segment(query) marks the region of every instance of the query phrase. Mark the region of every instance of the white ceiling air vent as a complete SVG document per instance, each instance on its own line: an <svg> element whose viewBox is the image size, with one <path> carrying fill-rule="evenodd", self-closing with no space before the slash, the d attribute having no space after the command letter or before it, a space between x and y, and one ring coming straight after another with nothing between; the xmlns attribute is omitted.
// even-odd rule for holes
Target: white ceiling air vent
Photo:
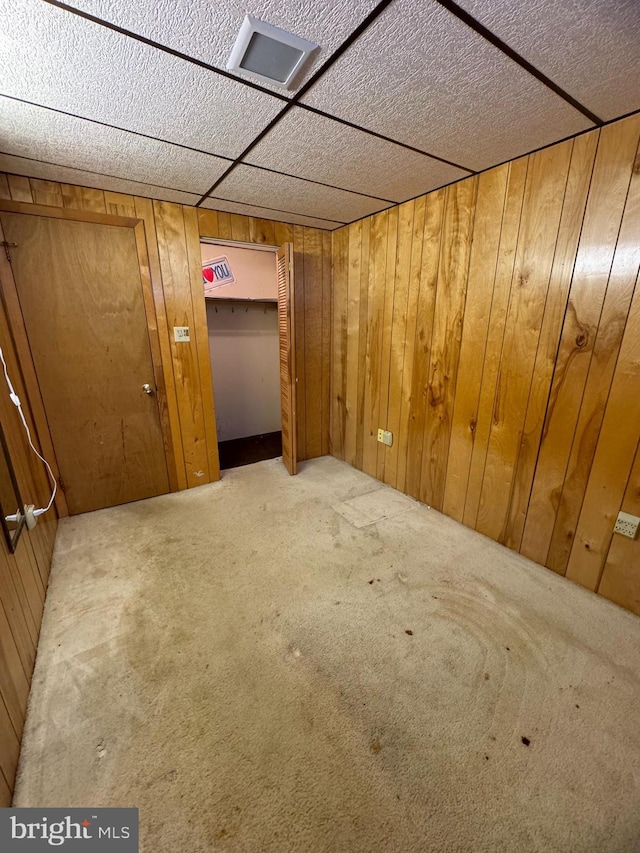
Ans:
<svg viewBox="0 0 640 853"><path fill-rule="evenodd" d="M289 89L293 88L294 82L310 55L319 46L251 16L246 15L237 39L227 64L227 69L231 71L244 71L265 82L277 84Z"/></svg>

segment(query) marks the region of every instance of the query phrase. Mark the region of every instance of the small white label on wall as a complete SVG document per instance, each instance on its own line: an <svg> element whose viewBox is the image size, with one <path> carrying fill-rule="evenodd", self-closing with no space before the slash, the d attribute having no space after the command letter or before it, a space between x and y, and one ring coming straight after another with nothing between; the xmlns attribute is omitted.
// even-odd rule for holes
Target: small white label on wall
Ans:
<svg viewBox="0 0 640 853"><path fill-rule="evenodd" d="M175 342L190 342L190 331L189 327L173 327L174 331L174 338Z"/></svg>

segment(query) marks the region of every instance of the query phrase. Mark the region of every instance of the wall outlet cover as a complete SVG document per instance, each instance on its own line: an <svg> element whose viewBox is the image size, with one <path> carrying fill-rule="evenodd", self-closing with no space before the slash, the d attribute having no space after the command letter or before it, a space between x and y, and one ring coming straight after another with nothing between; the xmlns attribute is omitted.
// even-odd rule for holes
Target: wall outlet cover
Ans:
<svg viewBox="0 0 640 853"><path fill-rule="evenodd" d="M614 532L623 535L636 540L640 526L640 517L629 514L621 511L618 515L615 527L614 528Z"/></svg>
<svg viewBox="0 0 640 853"><path fill-rule="evenodd" d="M377 438L378 442L385 444L387 446L392 446L393 440L393 436L392 432L382 429L378 429L378 436Z"/></svg>

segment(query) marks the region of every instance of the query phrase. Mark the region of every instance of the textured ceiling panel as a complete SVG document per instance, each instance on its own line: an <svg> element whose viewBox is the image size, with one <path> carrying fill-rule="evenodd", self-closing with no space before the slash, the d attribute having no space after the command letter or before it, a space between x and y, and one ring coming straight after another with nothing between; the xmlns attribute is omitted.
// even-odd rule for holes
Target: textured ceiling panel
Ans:
<svg viewBox="0 0 640 853"><path fill-rule="evenodd" d="M336 222L299 215L254 205L248 205L217 198L209 198L202 204L203 208L255 217L293 224L298 224L328 230L332 230L342 226L343 222Z"/></svg>
<svg viewBox="0 0 640 853"><path fill-rule="evenodd" d="M301 109L293 108L248 155L248 162L351 190L396 201L402 201L466 176L468 173L428 157ZM328 152L335 152L337 156L327 156Z"/></svg>
<svg viewBox="0 0 640 853"><path fill-rule="evenodd" d="M606 120L640 109L640 5L638 0L572 0L566 3L555 0L531 0L525 3L515 3L511 0L457 0L458 4L578 101Z"/></svg>
<svg viewBox="0 0 640 853"><path fill-rule="evenodd" d="M102 176L79 170L51 164L36 162L8 155L0 154L0 172L19 175L46 180L123 193L149 198L194 205L198 200L198 196L193 194L116 178Z"/></svg>
<svg viewBox="0 0 640 853"><path fill-rule="evenodd" d="M214 196L249 204L270 207L308 216L343 222L351 221L389 206L388 203L352 193L261 170L248 166L240 165L214 191Z"/></svg>
<svg viewBox="0 0 640 853"><path fill-rule="evenodd" d="M297 84L301 85L331 55L377 4L377 0L356 0L319 3L315 0L254 0L250 3L240 0L190 0L186 2L167 0L69 0L69 4L130 31L215 66L224 69L246 13L286 30L319 45L321 50L316 53ZM294 92L256 80L261 85L286 95ZM239 74L252 81L251 75Z"/></svg>
<svg viewBox="0 0 640 853"><path fill-rule="evenodd" d="M7 153L146 183L159 184L202 195L228 167L229 161L174 146L57 113L0 97L0 151Z"/></svg>
<svg viewBox="0 0 640 853"><path fill-rule="evenodd" d="M0 18L12 25L4 26L0 40L0 93L10 95L225 156L237 156L251 140L282 108L282 102L116 33L38 0L0 0Z"/></svg>
<svg viewBox="0 0 640 853"><path fill-rule="evenodd" d="M307 103L470 169L486 168L592 126L586 118L433 0L407 0L391 4L302 100Z"/></svg>

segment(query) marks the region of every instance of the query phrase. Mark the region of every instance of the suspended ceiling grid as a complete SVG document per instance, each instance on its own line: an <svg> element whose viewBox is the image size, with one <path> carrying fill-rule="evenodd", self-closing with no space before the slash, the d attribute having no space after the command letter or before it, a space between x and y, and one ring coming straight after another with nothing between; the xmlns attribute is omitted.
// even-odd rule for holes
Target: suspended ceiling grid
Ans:
<svg viewBox="0 0 640 853"><path fill-rule="evenodd" d="M0 167L2 171L331 229L640 109L640 19L636 0L534 0L523 5L507 0L326 0L256 0L249 6L236 0L75 0L74 4L41 0L0 0ZM226 62L246 12L321 45L294 91L259 83L248 74L226 72Z"/></svg>

